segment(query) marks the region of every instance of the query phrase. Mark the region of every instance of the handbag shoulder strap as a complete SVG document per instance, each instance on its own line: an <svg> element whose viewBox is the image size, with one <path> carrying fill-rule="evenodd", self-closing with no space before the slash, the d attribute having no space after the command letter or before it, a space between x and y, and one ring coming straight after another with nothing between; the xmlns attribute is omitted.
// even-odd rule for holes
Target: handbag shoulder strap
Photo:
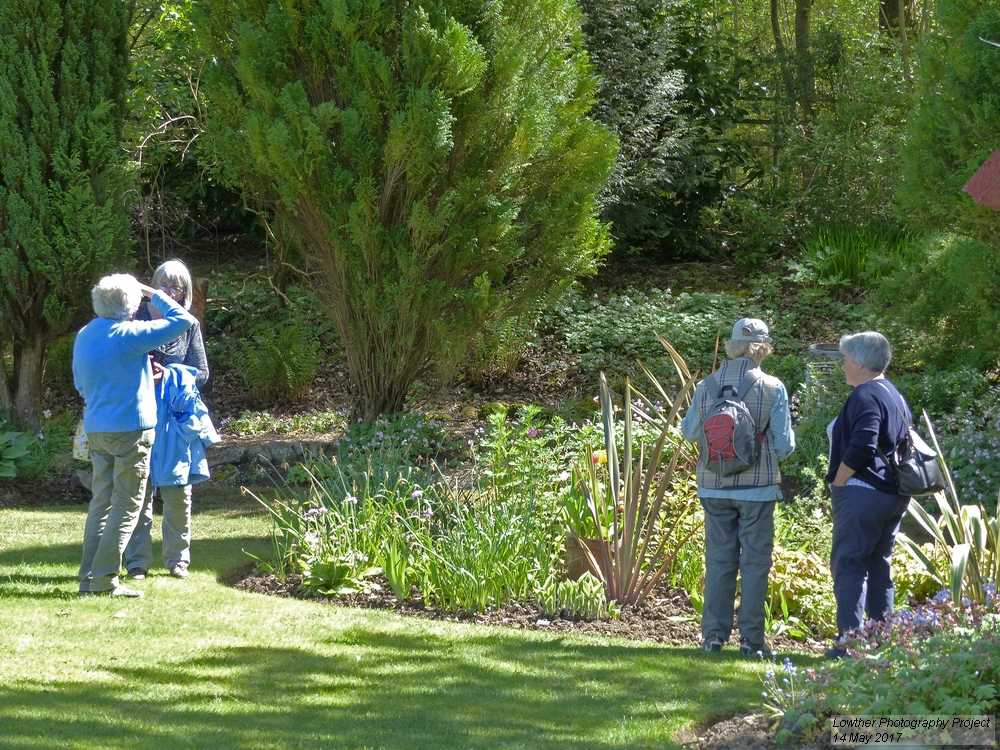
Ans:
<svg viewBox="0 0 1000 750"><path fill-rule="evenodd" d="M912 420L907 416L906 412L899 404L892 392L883 380L876 380L888 394L891 400L902 418L904 424L907 429L912 426Z"/></svg>
<svg viewBox="0 0 1000 750"><path fill-rule="evenodd" d="M903 429L901 434L897 439L894 448L894 454L901 440L908 435L911 428L911 421L904 410L900 406L892 392L883 380L876 381L885 389L894 405L899 412L903 422ZM876 452L892 469L892 463L878 446L876 441Z"/></svg>

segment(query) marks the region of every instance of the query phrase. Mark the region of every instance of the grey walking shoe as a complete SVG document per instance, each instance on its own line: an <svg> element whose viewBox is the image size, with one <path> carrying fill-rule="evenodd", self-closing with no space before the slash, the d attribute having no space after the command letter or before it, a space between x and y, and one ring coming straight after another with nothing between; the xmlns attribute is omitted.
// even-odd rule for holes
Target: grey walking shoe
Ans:
<svg viewBox="0 0 1000 750"><path fill-rule="evenodd" d="M127 576L133 579L133 580L140 581L145 579L147 575L147 570L140 567L133 567L127 571Z"/></svg>
<svg viewBox="0 0 1000 750"><path fill-rule="evenodd" d="M186 563L179 563L170 569L170 576L181 579L186 579L189 575L188 569Z"/></svg>
<svg viewBox="0 0 1000 750"><path fill-rule="evenodd" d="M702 643L702 650L709 652L719 652L723 649L724 642L720 635L715 635L705 639Z"/></svg>

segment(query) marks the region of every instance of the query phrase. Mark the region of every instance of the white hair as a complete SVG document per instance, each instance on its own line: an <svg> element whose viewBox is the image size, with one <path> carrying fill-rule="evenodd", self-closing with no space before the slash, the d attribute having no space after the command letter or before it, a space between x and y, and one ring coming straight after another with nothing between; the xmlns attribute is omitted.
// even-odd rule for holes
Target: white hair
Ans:
<svg viewBox="0 0 1000 750"><path fill-rule="evenodd" d="M874 373L884 373L890 363L892 353L890 344L883 334L873 331L864 331L859 333L845 335L841 337L839 344L839 351L850 358L855 362L864 366Z"/></svg>
<svg viewBox="0 0 1000 750"><path fill-rule="evenodd" d="M114 274L102 278L92 289L92 303L95 314L99 317L119 321L123 321L132 317L138 309L142 296L139 282L132 276L128 274Z"/></svg>
<svg viewBox="0 0 1000 750"><path fill-rule="evenodd" d="M773 347L770 343L730 339L725 344L725 351L729 359L735 359L741 357L747 357L753 360L756 364L760 365L762 361L773 353Z"/></svg>

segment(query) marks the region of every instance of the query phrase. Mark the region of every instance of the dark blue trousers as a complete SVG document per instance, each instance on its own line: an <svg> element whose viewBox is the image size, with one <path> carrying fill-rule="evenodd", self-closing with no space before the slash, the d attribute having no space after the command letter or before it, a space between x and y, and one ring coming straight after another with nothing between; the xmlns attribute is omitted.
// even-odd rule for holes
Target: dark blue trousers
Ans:
<svg viewBox="0 0 1000 750"><path fill-rule="evenodd" d="M869 619L883 621L893 613L894 589L890 573L890 560L899 525L910 498L886 494L875 490L857 486L831 487L832 496L833 530L831 565L837 609L837 622L839 635L862 626L866 611Z"/></svg>

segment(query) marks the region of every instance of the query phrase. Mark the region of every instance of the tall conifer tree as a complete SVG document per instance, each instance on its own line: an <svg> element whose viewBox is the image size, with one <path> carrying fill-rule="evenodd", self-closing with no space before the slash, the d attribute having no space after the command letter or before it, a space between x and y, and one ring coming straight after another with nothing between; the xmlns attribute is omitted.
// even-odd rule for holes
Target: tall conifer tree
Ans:
<svg viewBox="0 0 1000 750"><path fill-rule="evenodd" d="M282 220L321 272L328 308L345 345L355 413L367 419L402 408L409 385L436 363L461 356L473 336L492 320L535 306L593 268L609 245L607 229L597 219L596 199L614 164L614 138L588 116L597 86L583 47L579 13L573 0L202 0L210 19L203 31L213 61L205 86L214 106L208 130L224 164L227 179Z"/></svg>
<svg viewBox="0 0 1000 750"><path fill-rule="evenodd" d="M13 372L0 366L0 410L10 410L17 425L37 425L41 406L41 381L47 347L57 337L73 330L92 315L90 289L97 276L121 263L126 255L127 217L123 209L125 177L119 144L122 128L128 61L126 38L126 4L120 0L3 0L0 4L0 353L12 354Z"/></svg>

